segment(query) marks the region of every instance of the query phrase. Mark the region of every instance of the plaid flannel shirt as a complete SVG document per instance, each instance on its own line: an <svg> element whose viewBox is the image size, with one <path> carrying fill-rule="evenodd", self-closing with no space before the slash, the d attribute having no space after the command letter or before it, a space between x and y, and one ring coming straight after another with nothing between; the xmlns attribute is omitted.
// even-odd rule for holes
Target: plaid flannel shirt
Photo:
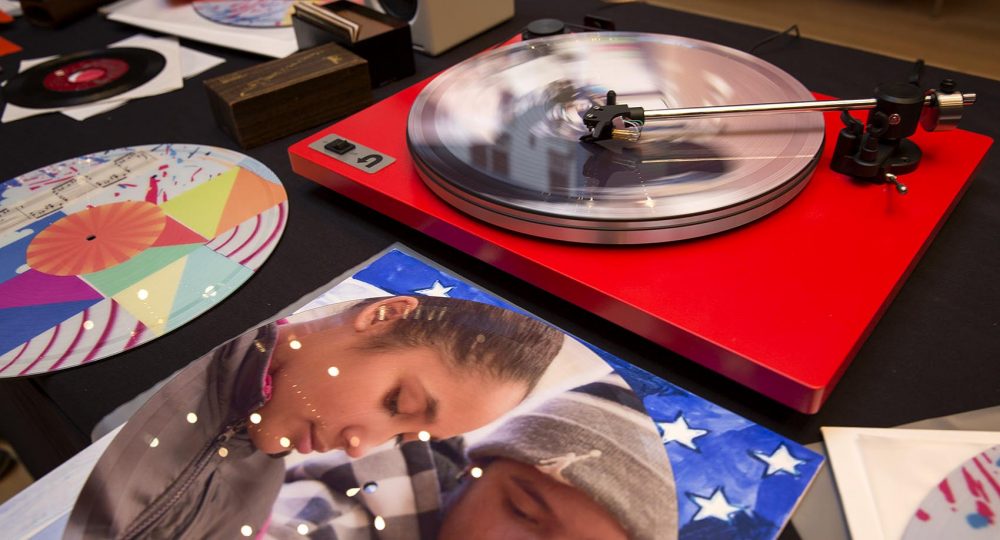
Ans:
<svg viewBox="0 0 1000 540"><path fill-rule="evenodd" d="M436 537L441 519L442 494L453 488L464 466L462 439L430 442L413 441L354 460L339 451L316 456L290 468L286 473L285 482L274 505L266 537L278 540L300 540L305 537L324 540L405 540Z"/></svg>

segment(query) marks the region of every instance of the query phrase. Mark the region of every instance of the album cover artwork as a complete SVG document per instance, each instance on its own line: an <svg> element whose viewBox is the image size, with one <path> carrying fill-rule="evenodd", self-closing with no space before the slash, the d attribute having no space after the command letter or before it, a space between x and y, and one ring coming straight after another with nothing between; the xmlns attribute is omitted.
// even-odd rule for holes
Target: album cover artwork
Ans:
<svg viewBox="0 0 1000 540"><path fill-rule="evenodd" d="M548 538L557 533L572 538L633 539L776 538L823 461L819 455L588 344L402 249L389 249L292 315L281 317L220 346L178 373L131 418L96 464L71 513L64 538L222 536L265 538Z"/></svg>
<svg viewBox="0 0 1000 540"><path fill-rule="evenodd" d="M569 347L561 354L573 360L565 366L554 364L538 387L549 387L551 393L536 406L543 411L564 400L579 404L591 389L619 378L628 385L620 394L629 394L640 406L653 432L638 430L619 443L634 452L653 448L662 449L667 458L660 475L653 471L637 485L609 474L603 480L636 490L629 503L640 507L639 501L655 500L658 515L676 512L667 523L661 521L653 537L690 539L745 538L776 538L822 465L824 457L796 443L596 347L568 336L580 349ZM409 294L468 299L514 310L518 308L399 246L391 248L328 292L307 305L304 309L361 297ZM314 476L321 476L326 464L340 462L335 456L318 456L290 466L288 480L280 492L271 521L275 538L292 538L276 531L300 529L302 516L309 516L316 502L304 502L303 494L315 495ZM665 476L670 487L668 494L658 494L652 487ZM476 448L482 433L474 433L466 446ZM374 505L365 512L370 521L378 518ZM518 439L517 429L508 428L511 442ZM374 499L374 493L363 492L365 500ZM584 459L585 453L578 453L574 459ZM443 502L456 503L446 495ZM362 491L366 482L357 479Z"/></svg>

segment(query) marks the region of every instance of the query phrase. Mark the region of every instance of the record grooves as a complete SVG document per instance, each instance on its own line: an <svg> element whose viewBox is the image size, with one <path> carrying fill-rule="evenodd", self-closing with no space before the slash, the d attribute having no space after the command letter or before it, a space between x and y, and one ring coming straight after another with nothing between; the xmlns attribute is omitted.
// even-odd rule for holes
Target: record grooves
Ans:
<svg viewBox="0 0 1000 540"><path fill-rule="evenodd" d="M434 193L456 208L472 216L495 225L520 233L568 242L613 245L640 244L679 241L722 232L745 224L765 216L792 200L806 185L818 162L818 157L798 176L762 197L711 212L656 220L589 221L578 219L567 219L538 212L523 212L509 206L499 205L456 188L451 184L441 180L420 161L414 162L417 173Z"/></svg>
<svg viewBox="0 0 1000 540"><path fill-rule="evenodd" d="M649 108L680 108L740 102L811 101L813 97L798 81L771 64L745 53L711 43L673 36L631 33L590 33L557 36L522 42L477 56L440 75L421 92L410 112L406 137L420 177L436 194L459 209L489 223L529 235L565 241L600 244L636 244L675 241L718 233L757 220L791 200L806 184L816 166L825 136L820 113L683 120L664 125L646 125L640 141L579 142L586 129L582 116L614 87L621 102Z"/></svg>
<svg viewBox="0 0 1000 540"><path fill-rule="evenodd" d="M138 87L152 79L164 69L167 60L159 53L149 49L125 47L114 47L106 49L87 51L58 57L35 66L13 77L2 90L5 100L14 105L30 108L56 108L86 104L116 96Z"/></svg>

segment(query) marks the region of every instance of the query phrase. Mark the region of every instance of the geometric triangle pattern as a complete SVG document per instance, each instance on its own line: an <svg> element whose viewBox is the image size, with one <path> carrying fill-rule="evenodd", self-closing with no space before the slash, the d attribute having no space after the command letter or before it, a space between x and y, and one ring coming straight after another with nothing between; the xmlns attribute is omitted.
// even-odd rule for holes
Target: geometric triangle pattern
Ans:
<svg viewBox="0 0 1000 540"><path fill-rule="evenodd" d="M198 243L203 244L208 240L168 216L166 220L164 228L157 239L152 244L153 247L160 247L173 245L192 244Z"/></svg>
<svg viewBox="0 0 1000 540"><path fill-rule="evenodd" d="M170 331L184 324L226 297L253 274L252 270L205 247L201 247L187 257L187 266L179 283L171 312L166 322L166 331Z"/></svg>
<svg viewBox="0 0 1000 540"><path fill-rule="evenodd" d="M100 300L104 297L77 276L53 276L30 269L0 284L0 309L34 305L40 305L87 300Z"/></svg>
<svg viewBox="0 0 1000 540"><path fill-rule="evenodd" d="M107 297L115 297L122 291L202 246L202 244L187 244L159 247L153 247L149 248L121 264L102 271L81 276L84 280Z"/></svg>
<svg viewBox="0 0 1000 540"><path fill-rule="evenodd" d="M134 317L144 324L153 333L158 336L164 334L181 280L185 268L188 263L186 256L173 262L124 289L112 297L123 308Z"/></svg>
<svg viewBox="0 0 1000 540"><path fill-rule="evenodd" d="M226 204L216 228L211 236L217 236L246 220L286 200L287 196L282 186L265 180L247 169L239 168L230 196Z"/></svg>
<svg viewBox="0 0 1000 540"><path fill-rule="evenodd" d="M160 205L161 209L172 218L206 238L215 237L215 231L220 220L236 179L240 167L233 167L196 187L177 196Z"/></svg>

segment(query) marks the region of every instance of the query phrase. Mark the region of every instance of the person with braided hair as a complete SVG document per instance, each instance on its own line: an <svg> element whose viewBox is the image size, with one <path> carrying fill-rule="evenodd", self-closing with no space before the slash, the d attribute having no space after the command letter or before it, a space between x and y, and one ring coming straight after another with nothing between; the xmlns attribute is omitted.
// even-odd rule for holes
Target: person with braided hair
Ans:
<svg viewBox="0 0 1000 540"><path fill-rule="evenodd" d="M362 302L339 314L323 316L312 311L279 322L277 341L269 370L274 395L257 412L261 420L250 426L250 435L256 446L267 453L279 453L294 447L301 453L341 448L354 458L390 439L412 440L424 431L426 437L445 439L487 424L520 403L534 387L562 345L563 334L546 324L509 310L486 304L447 298L402 296Z"/></svg>
<svg viewBox="0 0 1000 540"><path fill-rule="evenodd" d="M303 312L246 333L216 348L177 373L135 413L103 454L81 492L68 523L65 538L223 538L256 536L264 527L285 473L283 456L295 449L304 454L342 449L355 458L388 441L447 438L487 425L520 403L528 395L562 347L565 335L545 323L501 307L450 298L398 296L336 305Z"/></svg>

